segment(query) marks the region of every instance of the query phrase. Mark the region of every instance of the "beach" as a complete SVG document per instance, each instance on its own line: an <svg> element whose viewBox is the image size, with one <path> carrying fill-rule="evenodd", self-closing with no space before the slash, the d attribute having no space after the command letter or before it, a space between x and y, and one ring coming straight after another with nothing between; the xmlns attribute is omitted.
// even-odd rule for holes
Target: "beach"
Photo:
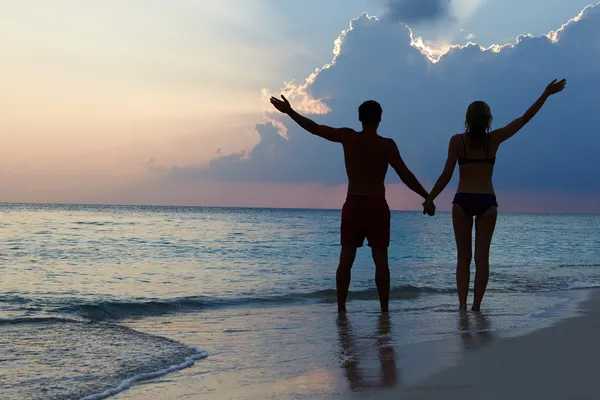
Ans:
<svg viewBox="0 0 600 400"><path fill-rule="evenodd" d="M577 291L573 300L551 311L536 325L525 326L521 329L504 329L495 324L497 318L483 314L455 312L456 331L437 339L408 343L403 339L402 310L392 310L388 319L373 311L357 310L341 323L331 310L317 307L309 311L267 309L256 315L242 313L225 317L219 324L230 319L228 332L199 330L200 320L182 328L184 316L168 325L176 325L178 332L167 332L189 341L204 340L210 348L216 344L215 353L191 368L159 380L140 384L120 394L115 398L132 400L145 399L332 399L361 398L384 399L508 399L593 399L598 388L596 377L599 352L597 333L600 326L600 290ZM288 338L282 343L273 331L289 329ZM311 326L295 320L300 315L310 320ZM145 331L147 321L130 325ZM247 320L253 320L255 325L249 328ZM154 328L165 334L164 328ZM151 326L165 325L153 322Z"/></svg>
<svg viewBox="0 0 600 400"><path fill-rule="evenodd" d="M0 17L3 87L0 117L0 400L357 400L361 399L470 400L600 400L600 146L598 105L600 0L520 1L448 0L180 1L4 1Z"/></svg>
<svg viewBox="0 0 600 400"><path fill-rule="evenodd" d="M474 352L467 352L457 365L430 376L412 387L377 397L381 399L401 398L406 399L487 399L491 400L510 399L543 399L547 400L560 399L597 399L600 392L600 381L598 377L598 362L600 355L600 290L590 294L590 299L581 304L575 317L567 319L549 327L524 336L500 340L496 343Z"/></svg>

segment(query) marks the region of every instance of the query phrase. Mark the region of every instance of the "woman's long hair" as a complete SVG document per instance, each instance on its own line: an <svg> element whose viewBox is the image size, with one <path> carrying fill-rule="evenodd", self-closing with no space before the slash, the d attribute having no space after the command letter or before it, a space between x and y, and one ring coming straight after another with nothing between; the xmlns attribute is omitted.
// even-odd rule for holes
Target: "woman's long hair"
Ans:
<svg viewBox="0 0 600 400"><path fill-rule="evenodd" d="M493 117L492 116L490 107L484 101L476 101L471 103L466 113L465 127L469 138L469 148L472 150L476 150L481 149L485 141L486 135L490 132Z"/></svg>

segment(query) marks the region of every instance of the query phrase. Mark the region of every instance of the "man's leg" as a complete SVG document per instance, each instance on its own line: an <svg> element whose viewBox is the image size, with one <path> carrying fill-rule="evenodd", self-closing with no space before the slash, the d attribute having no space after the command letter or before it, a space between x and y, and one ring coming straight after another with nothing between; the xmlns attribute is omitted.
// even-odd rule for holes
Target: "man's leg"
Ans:
<svg viewBox="0 0 600 400"><path fill-rule="evenodd" d="M351 270L356 256L357 248L352 246L344 246L343 244L340 259L340 260L336 275L336 285L338 308L338 312L342 313L346 312L346 304L351 278Z"/></svg>
<svg viewBox="0 0 600 400"><path fill-rule="evenodd" d="M390 283L390 273L388 263L388 249L390 241L390 229L391 215L390 210L385 198L373 198L369 208L369 215L367 227L367 239L371 248L374 262L376 267L375 278L377 288L382 312L389 312Z"/></svg>
<svg viewBox="0 0 600 400"><path fill-rule="evenodd" d="M388 246L384 247L372 247L372 254L376 268L375 279L380 301L381 311L384 312L389 312L390 283L390 274L388 262Z"/></svg>

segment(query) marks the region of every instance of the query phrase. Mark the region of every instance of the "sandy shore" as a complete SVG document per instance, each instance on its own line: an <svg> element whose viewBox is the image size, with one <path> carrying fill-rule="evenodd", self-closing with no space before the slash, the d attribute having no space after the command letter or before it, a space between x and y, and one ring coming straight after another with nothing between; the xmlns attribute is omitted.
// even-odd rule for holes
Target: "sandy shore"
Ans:
<svg viewBox="0 0 600 400"><path fill-rule="evenodd" d="M600 399L600 291L593 291L589 300L582 303L579 308L578 317L564 320L553 326L523 336L498 340L488 346L473 352L466 352L457 365L443 370L410 387L403 388L371 397L378 399L456 399L467 400L472 399L501 400L538 399L551 400Z"/></svg>
<svg viewBox="0 0 600 400"><path fill-rule="evenodd" d="M347 319L340 320L330 304L249 309L229 309L197 314L176 314L130 321L130 328L201 346L209 350L209 357L192 367L155 380L142 382L114 398L121 400L212 399L279 400L319 399L493 399L597 399L600 388L597 365L600 358L600 291L578 291L543 295L559 305L538 316L528 316L529 324L518 328L519 322L497 293L486 314L469 313L465 316L454 311L418 313L394 309L386 319L372 309L371 302L355 303ZM414 343L415 336L428 335L428 340Z"/></svg>

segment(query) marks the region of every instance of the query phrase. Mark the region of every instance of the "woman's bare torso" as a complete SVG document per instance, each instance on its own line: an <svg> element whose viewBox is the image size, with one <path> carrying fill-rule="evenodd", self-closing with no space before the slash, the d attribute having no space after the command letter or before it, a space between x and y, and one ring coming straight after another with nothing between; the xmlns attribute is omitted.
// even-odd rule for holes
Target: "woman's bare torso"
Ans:
<svg viewBox="0 0 600 400"><path fill-rule="evenodd" d="M457 192L466 193L476 193L495 194L493 183L492 181L494 169L494 165L489 163L477 162L471 162L463 165L459 165L459 180ZM466 157L470 160L495 159L499 144L494 140L493 131L486 139L480 149L474 150L470 149L470 139L468 134L455 135L454 140L454 144L458 159Z"/></svg>

